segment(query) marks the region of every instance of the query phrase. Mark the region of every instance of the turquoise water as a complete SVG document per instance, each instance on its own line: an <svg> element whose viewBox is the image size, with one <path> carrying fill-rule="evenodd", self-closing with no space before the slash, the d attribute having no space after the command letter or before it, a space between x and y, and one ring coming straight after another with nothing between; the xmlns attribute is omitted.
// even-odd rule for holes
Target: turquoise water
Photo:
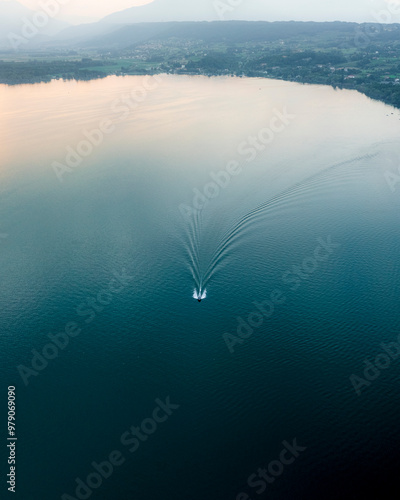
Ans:
<svg viewBox="0 0 400 500"><path fill-rule="evenodd" d="M355 92L258 79L163 76L157 81L140 77L115 77L89 82L61 82L0 88L2 148L1 152L0 265L1 378L4 390L14 384L17 394L17 499L30 500L78 498L76 478L84 480L116 449L125 461L91 493L90 499L280 499L361 498L361 488L373 489L394 480L398 464L399 361L395 360L357 395L349 376L363 376L366 358L373 362L383 351L380 344L395 341L400 332L398 307L400 183L395 182L400 162L400 112ZM283 443L296 440L305 450L259 493L247 483L249 477L279 458ZM176 408L132 453L123 436L133 426L140 426L168 396ZM67 147L75 151L94 129L104 132L90 135L94 144L76 167L66 164ZM50 344L49 334L56 335L63 348L48 348L45 357L32 366L33 357ZM197 289L207 290L207 297L199 304L191 295Z"/></svg>

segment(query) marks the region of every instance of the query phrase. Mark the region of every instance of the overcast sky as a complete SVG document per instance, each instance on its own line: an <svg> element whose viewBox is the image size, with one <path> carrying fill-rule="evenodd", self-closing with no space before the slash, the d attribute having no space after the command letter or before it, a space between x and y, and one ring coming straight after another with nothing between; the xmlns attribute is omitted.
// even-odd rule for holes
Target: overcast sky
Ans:
<svg viewBox="0 0 400 500"><path fill-rule="evenodd" d="M336 20L362 22L379 22L379 13L386 8L386 19L390 22L400 22L400 0L241 0L214 0L184 0L186 16L191 16L193 20L197 20L206 5L211 7L216 4L229 6L230 2L241 4L231 10L226 9L224 19L265 20L269 21L282 20L298 20L331 21ZM77 18L91 20L99 19L111 13L142 4L153 3L159 7L161 15L164 11L180 13L183 4L181 0L60 0L63 4L62 9L62 18L73 16ZM40 4L57 0L18 0L22 4L33 9L40 10ZM215 12L215 19L218 19L217 11L213 8L210 12ZM393 8L397 5L399 13L395 13ZM17 0L0 0L0 2ZM392 13L387 9L391 8ZM380 19L385 19L382 15Z"/></svg>

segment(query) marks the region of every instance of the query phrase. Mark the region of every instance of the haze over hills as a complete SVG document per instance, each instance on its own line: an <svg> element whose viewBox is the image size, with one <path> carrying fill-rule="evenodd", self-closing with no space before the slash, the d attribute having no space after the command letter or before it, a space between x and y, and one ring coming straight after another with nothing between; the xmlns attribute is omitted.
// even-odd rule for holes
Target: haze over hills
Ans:
<svg viewBox="0 0 400 500"><path fill-rule="evenodd" d="M96 22L97 23L84 24L76 26L71 26L63 30L53 37L50 43L58 45L68 45L75 46L85 44L87 40L93 39L97 39L97 37L101 37L118 30L121 29L121 24L104 23Z"/></svg>
<svg viewBox="0 0 400 500"><path fill-rule="evenodd" d="M163 33L174 36L190 38L191 34L186 27L177 24L190 22L194 38L210 37L214 40L225 36L236 41L237 37L247 40L254 40L253 28L260 36L260 30L266 30L270 33L274 32L277 23L292 19L290 7L294 0L285 0L286 10L275 3L262 0L252 0L244 1L235 7L230 7L228 1L217 2L213 0L155 0L145 5L132 7L109 15L97 22L72 26L57 19L50 19L44 27L39 29L37 36L25 40L20 50L36 50L40 45L48 49L52 45L67 48L84 47L121 49L143 40L163 37ZM0 1L0 48L11 48L7 37L11 32L20 35L26 19L31 20L35 13L23 6L16 0ZM310 8L315 0L306 0L300 12L304 20L298 23L297 30L302 24L306 29L306 35L312 35L312 24L321 29L322 23L304 21L310 15ZM354 0L354 13L369 12L369 8L362 7L360 0ZM333 4L323 9L327 19L335 19ZM219 25L221 36L215 31L215 21L225 21L228 26ZM263 26L252 24L244 25L250 20L264 22ZM229 21L243 22L233 28ZM342 10L344 4L342 0L338 0L338 5ZM319 14L314 10L311 17L318 18ZM151 26L144 27L144 23L158 23ZM194 24L192 23L209 21L210 27L204 23ZM331 22L337 32L340 21L335 25ZM281 16L282 21L267 22L271 20L275 20ZM286 26L284 30L281 39L286 37ZM232 30L240 29L237 36ZM330 30L326 21L326 30Z"/></svg>
<svg viewBox="0 0 400 500"><path fill-rule="evenodd" d="M105 23L125 24L147 22L202 21L214 21L220 19L212 1L202 2L195 0L174 0L172 9L171 7L171 0L156 0L152 3L134 7L117 12L103 18L100 22ZM231 9L236 12L236 17L227 16L226 19L243 19L243 14L242 9Z"/></svg>
<svg viewBox="0 0 400 500"><path fill-rule="evenodd" d="M156 0L143 6L132 7L109 15L102 21L116 23L157 22L176 21L202 21L225 20L258 21L304 21L327 22L339 21L352 22L378 22L375 13L383 9L387 12L389 0L374 0L370 2L366 0L339 0L321 2L317 0L286 0L279 2L272 0L237 0L233 1L225 0ZM400 21L399 13L392 15L390 19L382 22L393 22Z"/></svg>
<svg viewBox="0 0 400 500"><path fill-rule="evenodd" d="M221 43L270 42L280 40L291 40L292 38L303 37L310 39L323 33L342 42L353 36L356 24L352 23L331 23L259 22L238 21L218 22L187 22L141 23L123 26L113 25L104 25L104 29L110 29L108 34L103 33L99 36L89 36L80 40L74 45L84 48L103 50L122 50L147 41L164 41L170 39L174 39L182 42L191 40L214 44ZM72 34L73 27L56 37L61 39L67 32ZM102 23L97 23L97 28Z"/></svg>
<svg viewBox="0 0 400 500"><path fill-rule="evenodd" d="M171 22L124 24L116 22L116 18L110 16L99 22L69 27L49 38L39 35L21 49L26 50L35 50L40 49L46 51L56 48L106 51L110 50L119 51L147 41L174 39L184 42L190 40L197 40L206 43L226 43L267 42L280 40L287 42L293 39L306 40L312 40L322 35L328 42L328 46L345 47L354 46L354 40L356 32L365 28L357 23L335 22L274 22L224 21L202 22ZM389 41L398 35L387 24L385 28L377 27L377 32L371 39L381 38Z"/></svg>
<svg viewBox="0 0 400 500"><path fill-rule="evenodd" d="M194 22L141 23L124 25L118 24L112 24L102 21L94 24L71 27L52 38L51 46L61 46L65 48L76 48L104 51L109 50L120 51L144 42L155 41L175 40L184 43L191 40L209 44L221 43L230 44L253 42L278 42L287 43L294 39L300 42L308 40L312 44L317 43L320 49L324 49L324 45L339 48L354 47L356 31L365 30L365 25L360 25L356 23L334 22L263 22L233 21ZM393 28L400 25L388 25L383 29L377 30L372 39L389 42L396 39L398 31Z"/></svg>
<svg viewBox="0 0 400 500"><path fill-rule="evenodd" d="M10 0L5 2L0 2L0 46L11 48L11 45L8 37L11 34L24 37L24 26L27 26L31 22L36 12L27 8L14 0ZM56 19L49 18L48 22L39 30L38 36L42 40L48 36L52 36L60 32L70 26L67 22ZM30 44L30 40L26 38L26 47Z"/></svg>
<svg viewBox="0 0 400 500"><path fill-rule="evenodd" d="M128 31L132 32L137 30L141 33L140 37L145 36L140 26L130 30L122 30L121 27L131 24L144 23L165 23L191 21L215 21L220 19L213 5L213 2L199 2L195 0L175 0L173 9L171 9L171 0L156 0L152 3L134 7L118 12L116 12L100 20L99 22L70 27L64 31L57 37L57 41L64 41L73 40L78 43L90 40L92 36L96 45L104 46L106 44L101 42L101 37L106 34L107 40L112 46L120 45L119 41L125 38ZM158 31L170 31L170 26L163 27L151 28L149 36ZM120 34L116 34L115 41L109 34L115 32L121 29ZM240 13L237 13L238 19L240 19Z"/></svg>

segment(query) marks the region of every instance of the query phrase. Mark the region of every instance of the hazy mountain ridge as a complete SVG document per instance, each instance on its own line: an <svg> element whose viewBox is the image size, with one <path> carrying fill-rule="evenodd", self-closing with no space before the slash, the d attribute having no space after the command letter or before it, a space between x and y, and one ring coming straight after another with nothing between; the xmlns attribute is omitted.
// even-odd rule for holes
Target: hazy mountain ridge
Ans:
<svg viewBox="0 0 400 500"><path fill-rule="evenodd" d="M70 26L67 22L61 21L55 18L49 18L48 22L42 27L38 27L38 33L29 39L24 34L24 26L28 26L32 22L37 11L31 10L14 0L6 2L0 2L0 45L4 47L11 47L9 36L14 35L27 39L27 45L45 40L49 36L54 36Z"/></svg>
<svg viewBox="0 0 400 500"><path fill-rule="evenodd" d="M69 27L47 40L42 40L39 36L33 41L34 48L41 44L43 49L54 47L76 49L107 50L122 50L147 41L161 41L174 38L182 41L189 40L197 40L206 43L226 43L230 44L250 42L272 42L281 41L285 43L294 40L302 40L318 38L322 33L330 47L333 42L339 47L344 46L354 46L354 42L357 32L364 30L366 26L355 23L338 22L310 22L278 21L274 22L256 21L173 22L157 23L114 24L104 20L100 22ZM392 32L390 27L395 25L388 25L383 29L377 25L379 29L371 39L383 39L389 41L397 36L397 32Z"/></svg>
<svg viewBox="0 0 400 500"><path fill-rule="evenodd" d="M358 25L353 23L334 22L330 23L302 22L276 22L222 21L212 22L182 22L160 23L141 23L122 26L115 25L111 28L108 24L96 23L97 28L101 24L103 31L94 36L82 36L78 43L74 39L74 46L103 50L107 48L121 50L140 43L151 40L165 40L171 38L183 40L200 40L206 43L217 43L271 42L279 40L288 40L299 37L312 38L323 32L332 37L342 41L352 38ZM57 36L56 39L60 40L67 34L73 34L73 27Z"/></svg>

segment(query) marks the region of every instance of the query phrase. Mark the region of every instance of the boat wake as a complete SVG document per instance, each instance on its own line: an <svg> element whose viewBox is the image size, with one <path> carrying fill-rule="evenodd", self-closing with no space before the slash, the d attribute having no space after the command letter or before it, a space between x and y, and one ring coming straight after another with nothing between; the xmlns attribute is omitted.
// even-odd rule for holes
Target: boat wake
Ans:
<svg viewBox="0 0 400 500"><path fill-rule="evenodd" d="M202 291L201 288L198 292L195 288L193 295L193 298L201 302L201 300L205 299L207 295L207 290Z"/></svg>
<svg viewBox="0 0 400 500"><path fill-rule="evenodd" d="M305 179L296 183L268 200L260 204L239 218L222 236L217 244L213 253L209 255L204 266L200 258L200 242L202 234L202 211L196 212L186 228L185 248L189 257L187 264L195 283L193 297L200 302L206 297L206 289L212 277L229 261L226 257L235 250L238 243L244 240L243 236L247 229L270 212L307 202L308 197L315 194L323 195L333 189L337 189L341 185L353 182L363 175L364 167L357 166L358 161L372 158L377 155L367 155L329 166L321 171L311 175Z"/></svg>

